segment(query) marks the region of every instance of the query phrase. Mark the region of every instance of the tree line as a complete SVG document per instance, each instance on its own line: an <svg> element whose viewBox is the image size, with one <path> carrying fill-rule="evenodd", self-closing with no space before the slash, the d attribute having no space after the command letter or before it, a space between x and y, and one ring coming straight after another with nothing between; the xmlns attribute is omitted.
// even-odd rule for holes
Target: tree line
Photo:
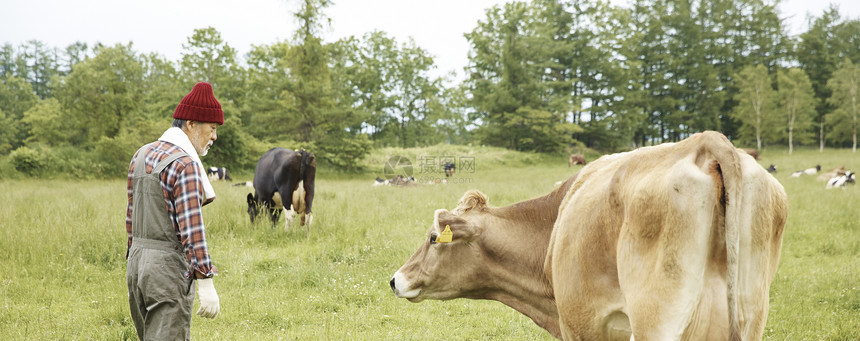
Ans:
<svg viewBox="0 0 860 341"><path fill-rule="evenodd" d="M678 140L702 130L720 130L740 145L762 148L769 145L851 147L856 151L860 49L860 20L841 17L836 6L809 20L809 30L791 37L775 0L636 0L627 6L615 6L604 0L534 0L489 7L471 32L463 34L471 46L464 80L450 86L450 79L429 76L436 66L432 55L411 41L399 42L380 30L324 44L321 34L330 0L305 0L294 15L300 25L291 39L255 46L243 57L212 27L196 29L183 46L180 60L172 61L156 53L142 54L134 50L132 42L110 46L78 42L61 49L35 41L0 46L0 153L21 172L37 175L59 165L78 173L98 177L121 176L135 148L158 137L170 124L169 116L181 98L198 81L211 82L225 111L225 121L207 164L251 170L260 154L272 146L308 149L336 169L356 170L372 147L412 147L441 143L494 145L521 151L560 153L584 146L607 152Z"/></svg>

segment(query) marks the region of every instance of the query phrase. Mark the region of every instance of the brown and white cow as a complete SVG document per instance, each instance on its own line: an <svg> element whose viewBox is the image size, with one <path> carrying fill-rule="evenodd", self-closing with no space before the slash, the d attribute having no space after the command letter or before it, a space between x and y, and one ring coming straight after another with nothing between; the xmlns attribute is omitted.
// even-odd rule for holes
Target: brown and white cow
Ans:
<svg viewBox="0 0 860 341"><path fill-rule="evenodd" d="M604 156L584 168L558 190L545 197L502 208L489 208L476 192L468 193L454 211L437 210L429 238L390 281L396 295L414 301L425 299L481 298L498 300L527 315L557 338L585 340L629 340L631 333L639 340L761 339L767 316L769 288L777 267L788 203L782 186L749 156L717 132L704 132L677 143L642 148L632 152ZM547 243L545 219L556 217L553 199L558 191L567 192L560 207ZM454 236L450 243L432 243L448 224ZM546 207L540 211L532 208L537 202Z"/></svg>

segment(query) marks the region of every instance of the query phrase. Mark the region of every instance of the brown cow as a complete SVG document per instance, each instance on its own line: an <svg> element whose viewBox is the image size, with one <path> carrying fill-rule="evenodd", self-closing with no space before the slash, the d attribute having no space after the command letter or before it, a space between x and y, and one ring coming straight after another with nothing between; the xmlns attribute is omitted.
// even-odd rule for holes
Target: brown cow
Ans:
<svg viewBox="0 0 860 341"><path fill-rule="evenodd" d="M819 175L817 178L818 181L827 181L835 177L844 176L847 170L845 166L843 165L844 166L837 167L830 170Z"/></svg>
<svg viewBox="0 0 860 341"><path fill-rule="evenodd" d="M581 165L586 165L586 161L583 155L581 154L570 154L569 159L569 166L580 164Z"/></svg>
<svg viewBox="0 0 860 341"><path fill-rule="evenodd" d="M397 296L416 301L424 299L481 298L498 300L525 314L558 338L591 340L606 339L629 340L631 332L639 340L686 339L761 339L767 315L769 287L777 267L788 203L782 186L750 157L735 149L722 134L707 131L677 143L642 148L632 152L604 156L584 168L562 188L570 187L559 208L549 244L542 241L546 235L541 220L557 215L550 207L538 212L534 206L554 204L553 195L502 208L491 208L469 192L454 211L438 210L428 240L396 274L390 283ZM433 243L447 224L454 234L451 243ZM543 265L534 264L545 257Z"/></svg>
<svg viewBox="0 0 860 341"><path fill-rule="evenodd" d="M390 284L396 296L417 302L427 299L443 299L464 298L497 300L530 317L533 321L557 337L561 337L551 283L543 274L542 270L548 244L560 203L576 175L545 196L499 208L487 206L487 196L475 190L466 192L454 210L437 209L428 237L420 248L392 278ZM437 244L436 240L447 224L453 232L453 242Z"/></svg>
<svg viewBox="0 0 860 341"><path fill-rule="evenodd" d="M744 151L751 156L756 160L758 160L760 159L760 155L757 149L745 148Z"/></svg>

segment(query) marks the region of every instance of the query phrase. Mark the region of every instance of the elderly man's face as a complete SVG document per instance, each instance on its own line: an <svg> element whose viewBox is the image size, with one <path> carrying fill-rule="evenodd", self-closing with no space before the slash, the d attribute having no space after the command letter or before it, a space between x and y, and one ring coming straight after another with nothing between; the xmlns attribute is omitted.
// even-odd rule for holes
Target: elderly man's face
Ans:
<svg viewBox="0 0 860 341"><path fill-rule="evenodd" d="M199 156L205 156L212 144L217 138L216 132L219 125L218 123L189 121L186 124L186 132L188 135L191 142Z"/></svg>

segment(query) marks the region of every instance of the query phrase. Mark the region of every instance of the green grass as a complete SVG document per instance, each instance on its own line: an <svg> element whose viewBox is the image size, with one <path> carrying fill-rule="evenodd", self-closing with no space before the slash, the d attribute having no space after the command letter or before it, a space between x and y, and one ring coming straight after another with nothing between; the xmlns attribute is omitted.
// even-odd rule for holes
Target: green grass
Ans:
<svg viewBox="0 0 860 341"><path fill-rule="evenodd" d="M283 220L273 229L267 222L250 223L245 210L245 197L251 189L215 182L218 200L203 209L213 258L220 271L214 282L221 301L221 314L215 321L194 317L191 337L200 340L427 339L548 340L553 338L528 318L497 302L468 300L430 301L415 304L393 297L387 281L422 242L436 208L452 208L467 189L478 188L489 196L491 205L502 206L552 191L553 183L566 177L579 167L567 168L567 159L542 156L533 160L521 154L501 155L475 148L476 168L473 173L458 174L464 180L454 184L406 188L372 187L373 177L357 178L318 176L313 225L309 239L298 225L284 233ZM0 180L0 296L0 340L137 339L128 312L125 282L125 181ZM860 189L828 190L812 177L789 178L790 171L820 164L826 169L845 164L849 169L860 169L860 155L845 151L800 150L790 157L782 150L764 150L760 164L776 164L781 171L776 175L789 193L790 211L780 266L771 291L771 306L765 338L777 340L860 340L860 210L856 209ZM452 149L454 156L468 155L468 150ZM384 164L385 151L376 156Z"/></svg>
<svg viewBox="0 0 860 341"><path fill-rule="evenodd" d="M856 207L860 201L860 189L856 185L841 189L826 190L823 182L817 181L815 176L789 177L792 171L808 168L820 164L825 171L843 165L850 170L860 170L860 154L851 153L850 149L820 153L816 150L802 149L789 156L785 150L765 151L760 162L764 166L774 163L781 169L776 176L784 186L789 197L789 216L783 241L782 255L779 268L771 290L771 303L766 338L776 340L860 340L860 250L860 210Z"/></svg>

